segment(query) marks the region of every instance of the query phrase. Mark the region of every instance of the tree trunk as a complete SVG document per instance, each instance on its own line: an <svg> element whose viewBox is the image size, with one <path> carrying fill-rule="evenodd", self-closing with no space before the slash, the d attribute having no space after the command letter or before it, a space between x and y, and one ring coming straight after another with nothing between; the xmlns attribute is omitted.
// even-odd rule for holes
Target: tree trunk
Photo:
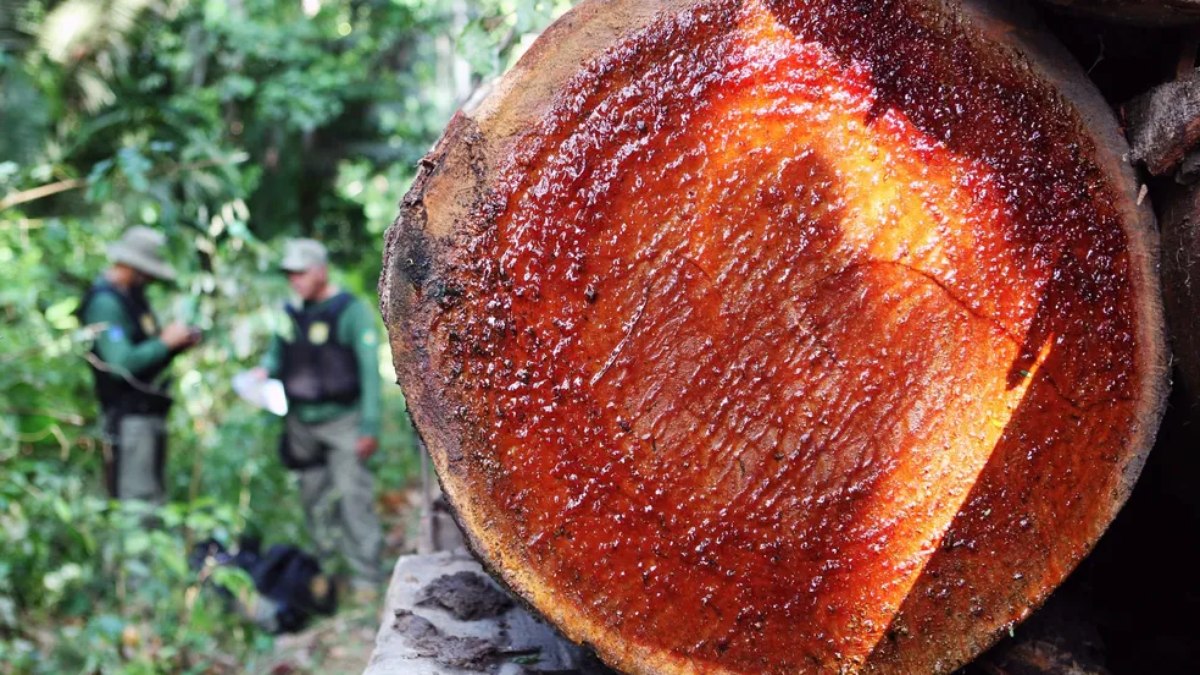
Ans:
<svg viewBox="0 0 1200 675"><path fill-rule="evenodd" d="M980 652L1035 608L1092 547L1127 496L1157 429L1167 383L1153 220L1122 157L1129 152L1108 109L1068 55L1023 22L974 2L802 0L586 0L551 27L476 109L459 113L426 160L390 234L381 293L399 379L445 490L474 549L495 574L576 641L589 643L607 663L632 673L948 672Z"/></svg>

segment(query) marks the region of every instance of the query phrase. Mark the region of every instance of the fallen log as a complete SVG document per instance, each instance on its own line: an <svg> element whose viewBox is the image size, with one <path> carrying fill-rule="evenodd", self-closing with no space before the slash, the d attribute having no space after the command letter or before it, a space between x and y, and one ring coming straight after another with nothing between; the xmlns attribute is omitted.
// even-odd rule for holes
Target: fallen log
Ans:
<svg viewBox="0 0 1200 675"><path fill-rule="evenodd" d="M1150 173L1159 177L1174 172L1200 141L1200 74L1193 70L1180 78L1158 86L1127 104L1124 109L1131 146L1131 157L1134 161L1143 162Z"/></svg>
<svg viewBox="0 0 1200 675"><path fill-rule="evenodd" d="M477 108L458 114L423 166L389 234L381 295L399 380L446 493L473 548L500 579L576 641L592 645L606 662L632 673L948 672L980 652L1036 607L1090 549L1128 495L1157 429L1167 382L1153 219L1123 158L1129 152L1110 112L1071 59L1024 22L979 2L586 0L551 27Z"/></svg>

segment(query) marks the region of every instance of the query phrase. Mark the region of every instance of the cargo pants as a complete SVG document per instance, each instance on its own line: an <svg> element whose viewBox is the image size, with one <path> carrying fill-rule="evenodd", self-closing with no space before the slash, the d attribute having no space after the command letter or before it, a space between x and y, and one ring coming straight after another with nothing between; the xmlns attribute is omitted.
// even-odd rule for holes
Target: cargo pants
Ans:
<svg viewBox="0 0 1200 675"><path fill-rule="evenodd" d="M111 497L121 500L140 500L162 505L166 496L164 477L166 446L166 419L161 415L117 414L109 413L105 423L108 458L106 457L107 481Z"/></svg>
<svg viewBox="0 0 1200 675"><path fill-rule="evenodd" d="M383 539L381 527L374 507L374 488L372 476L356 454L360 416L357 412L325 422L312 424L302 422L294 414L286 418L286 431L292 455L298 460L306 463L324 454L326 461L319 465L297 470L301 501L322 568L327 572L334 570L340 550L350 570L354 586L376 588L385 581L381 566Z"/></svg>

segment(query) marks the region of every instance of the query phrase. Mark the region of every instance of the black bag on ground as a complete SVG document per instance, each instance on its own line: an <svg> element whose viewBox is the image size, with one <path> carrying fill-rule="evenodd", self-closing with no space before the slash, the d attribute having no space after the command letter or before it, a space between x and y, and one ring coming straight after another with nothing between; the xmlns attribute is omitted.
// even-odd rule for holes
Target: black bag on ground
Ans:
<svg viewBox="0 0 1200 675"><path fill-rule="evenodd" d="M300 630L314 615L331 615L336 609L336 590L332 580L323 574L316 558L295 546L283 544L276 544L246 568L253 579L257 590L276 604L276 617L280 631L289 632Z"/></svg>
<svg viewBox="0 0 1200 675"><path fill-rule="evenodd" d="M332 579L322 573L319 563L315 558L298 547L288 544L276 544L262 555L257 541L245 542L234 555L214 540L197 545L192 557L193 567L199 569L210 556L219 565L232 565L245 570L254 582L256 596L250 598L238 597L228 589L220 589L236 604L239 611L256 624L273 633L299 631L318 615L332 615L336 610L337 603L335 586Z"/></svg>

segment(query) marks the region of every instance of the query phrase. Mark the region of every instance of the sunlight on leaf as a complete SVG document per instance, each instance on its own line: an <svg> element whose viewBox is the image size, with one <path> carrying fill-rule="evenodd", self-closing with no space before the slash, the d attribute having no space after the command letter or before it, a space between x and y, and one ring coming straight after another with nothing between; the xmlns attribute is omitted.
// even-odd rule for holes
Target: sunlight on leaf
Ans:
<svg viewBox="0 0 1200 675"><path fill-rule="evenodd" d="M79 304L79 298L67 298L48 307L45 313L47 321L55 328L61 330L72 330L79 327L79 322L75 314Z"/></svg>
<svg viewBox="0 0 1200 675"><path fill-rule="evenodd" d="M47 574L43 579L43 584L48 591L57 594L61 593L71 583L79 579L83 576L83 569L79 564L73 563L69 563Z"/></svg>

